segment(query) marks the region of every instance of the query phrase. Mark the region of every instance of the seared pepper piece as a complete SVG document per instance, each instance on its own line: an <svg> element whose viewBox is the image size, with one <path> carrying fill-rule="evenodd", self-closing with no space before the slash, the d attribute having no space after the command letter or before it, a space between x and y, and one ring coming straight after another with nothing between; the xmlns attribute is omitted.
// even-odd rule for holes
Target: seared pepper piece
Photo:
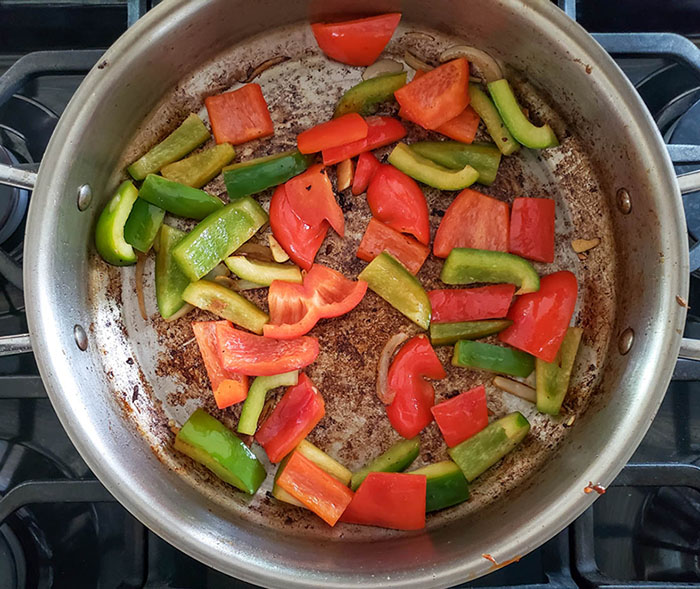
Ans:
<svg viewBox="0 0 700 589"><path fill-rule="evenodd" d="M497 147L503 155L509 155L516 152L520 148L520 144L514 138L504 123L496 107L487 94L482 91L476 84L469 84L470 104L483 121L487 128L489 134Z"/></svg>
<svg viewBox="0 0 700 589"><path fill-rule="evenodd" d="M195 188L199 188L208 182L220 172L222 168L231 162L235 156L235 149L228 143L222 143L181 160L170 164L161 169L162 176L170 180Z"/></svg>
<svg viewBox="0 0 700 589"><path fill-rule="evenodd" d="M507 79L501 79L488 84L488 88L495 105L506 126L518 142L527 147L537 149L558 146L559 142L551 127L547 124L538 127L531 123L524 114L514 95Z"/></svg>
<svg viewBox="0 0 700 589"><path fill-rule="evenodd" d="M534 368L534 357L522 351L485 343L466 340L459 340L455 346L452 364L455 366L476 368L502 374L516 376L524 378L530 375Z"/></svg>
<svg viewBox="0 0 700 589"><path fill-rule="evenodd" d="M427 479L426 498L426 512L435 511L459 504L469 499L469 488L466 478L460 469L454 462L447 460L428 465L408 473L418 475L425 475Z"/></svg>
<svg viewBox="0 0 700 589"><path fill-rule="evenodd" d="M497 147L488 143L478 143L466 144L455 141L422 141L410 145L411 149L418 154L431 160L437 164L453 170L461 170L467 165L472 166L479 174L477 182L484 185L491 185L495 180L501 158L501 153Z"/></svg>
<svg viewBox="0 0 700 589"><path fill-rule="evenodd" d="M282 264L252 260L244 256L238 256L234 255L226 258L225 262L228 268L236 275L242 279L251 281L263 286L269 286L275 280L301 284L302 280L301 271L297 266L288 264Z"/></svg>
<svg viewBox="0 0 700 589"><path fill-rule="evenodd" d="M298 370L270 376L260 376L256 377L249 389L247 397L242 407L237 430L240 433L248 435L254 435L257 429L259 417L263 409L266 396L268 392L279 387L296 385L298 381Z"/></svg>
<svg viewBox="0 0 700 589"><path fill-rule="evenodd" d="M157 304L160 313L163 319L168 319L180 310L186 303L181 295L190 283L189 279L181 270L173 258L173 248L185 237L186 233L168 225L162 225L158 239L159 243L156 259L155 280Z"/></svg>
<svg viewBox="0 0 700 589"><path fill-rule="evenodd" d="M404 470L415 460L419 453L420 449L420 439L417 435L415 438L402 440L391 446L388 450L352 475L351 484L352 490L356 490L365 479L370 472L399 472Z"/></svg>
<svg viewBox="0 0 700 589"><path fill-rule="evenodd" d="M140 252L147 253L153 244L157 236L164 219L165 211L161 208L151 204L142 199L137 198L130 213L124 228L124 237L127 242Z"/></svg>
<svg viewBox="0 0 700 589"><path fill-rule="evenodd" d="M197 409L185 423L176 436L174 445L176 449L202 464L224 481L249 494L254 494L265 479L266 473L262 464L244 442L220 422L201 409Z"/></svg>
<svg viewBox="0 0 700 589"><path fill-rule="evenodd" d="M202 277L249 239L268 221L268 216L261 206L249 197L242 197L211 214L199 223L176 247L173 254L182 271L193 281Z"/></svg>
<svg viewBox="0 0 700 589"><path fill-rule="evenodd" d="M223 175L229 197L232 201L243 196L255 194L268 188L282 184L288 180L306 170L312 160L311 156L302 155L297 149L281 153L234 164L223 169Z"/></svg>
<svg viewBox="0 0 700 589"><path fill-rule="evenodd" d="M161 142L152 148L148 152L126 169L135 180L143 180L148 174L157 172L164 166L178 160L209 139L210 134L203 122L196 114L191 113L180 126Z"/></svg>
<svg viewBox="0 0 700 589"><path fill-rule="evenodd" d="M550 363L536 358L536 377L537 407L538 411L552 415L558 415L567 391L573 366L584 329L577 327L569 327L557 354L555 361Z"/></svg>
<svg viewBox="0 0 700 589"><path fill-rule="evenodd" d="M407 71L393 74L389 74L363 81L345 92L335 109L334 117L338 117L351 112L356 112L364 116L370 115L376 112L378 104L394 99L393 93L406 84Z"/></svg>
<svg viewBox="0 0 700 589"><path fill-rule="evenodd" d="M386 252L382 252L359 274L358 279L366 281L370 289L423 329L428 329L431 315L431 308L429 298L418 279L414 276L399 262Z"/></svg>
<svg viewBox="0 0 700 589"><path fill-rule="evenodd" d="M430 186L443 190L460 190L469 186L478 180L479 174L471 165L465 165L462 169L453 170L440 165L412 150L405 143L398 143L389 156L388 161L397 168L414 179Z"/></svg>
<svg viewBox="0 0 700 589"><path fill-rule="evenodd" d="M535 292L539 289L539 276L530 262L512 254L498 251L482 250L467 248L454 248L449 254L441 271L440 279L447 284L498 283L510 283L519 287L516 295Z"/></svg>
<svg viewBox="0 0 700 589"><path fill-rule="evenodd" d="M104 260L113 265L122 266L130 265L136 263L136 255L132 247L125 239L125 225L138 196L137 190L130 181L125 181L118 188L116 193L102 211L96 225L95 238L96 247L98 252Z"/></svg>
<svg viewBox="0 0 700 589"><path fill-rule="evenodd" d="M450 323L430 323L430 337L432 345L449 345L461 340L470 340L477 339L498 333L513 323L509 320L480 320L478 321L452 322Z"/></svg>
<svg viewBox="0 0 700 589"><path fill-rule="evenodd" d="M175 182L150 173L146 178L139 191L139 197L173 214L178 216L200 220L224 206L221 200L201 190Z"/></svg>

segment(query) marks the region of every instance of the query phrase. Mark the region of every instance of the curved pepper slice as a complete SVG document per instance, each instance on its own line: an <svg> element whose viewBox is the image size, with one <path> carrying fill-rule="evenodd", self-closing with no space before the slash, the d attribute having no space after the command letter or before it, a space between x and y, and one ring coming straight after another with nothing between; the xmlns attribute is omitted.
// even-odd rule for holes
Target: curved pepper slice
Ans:
<svg viewBox="0 0 700 589"><path fill-rule="evenodd" d="M130 181L125 181L118 188L116 193L103 209L97 222L95 233L95 240L97 251L105 261L113 265L122 266L134 264L137 258L133 248L125 239L124 234L125 225L131 212L132 208L138 197L138 192Z"/></svg>
<svg viewBox="0 0 700 589"><path fill-rule="evenodd" d="M344 219L342 210L336 201L331 182L323 165L318 164L311 167L303 173L289 180L285 185L289 204L297 215L309 226L319 226L326 220L340 237L344 237Z"/></svg>
<svg viewBox="0 0 700 589"><path fill-rule="evenodd" d="M430 186L443 190L457 190L462 189L476 182L479 176L478 172L471 166L467 164L460 170L454 170L443 167L413 151L405 143L399 143L388 157L388 162L413 178Z"/></svg>
<svg viewBox="0 0 700 589"><path fill-rule="evenodd" d="M381 165L379 161L371 152L362 152L359 156L351 190L352 195L358 195L366 191L369 184L374 175Z"/></svg>
<svg viewBox="0 0 700 589"><path fill-rule="evenodd" d="M394 99L394 92L406 84L407 72L400 72L380 76L366 80L354 86L344 93L335 110L334 116L338 117L351 112L356 112L362 115L370 115L377 111L377 104Z"/></svg>
<svg viewBox="0 0 700 589"><path fill-rule="evenodd" d="M255 378L251 385L244 403L242 406L237 431L240 433L248 435L254 435L258 427L258 420L263 410L266 397L268 392L279 387L296 385L298 381L298 371L294 371L270 376L260 376Z"/></svg>
<svg viewBox="0 0 700 589"><path fill-rule="evenodd" d="M485 185L491 185L495 180L501 158L501 153L495 145L488 143L473 143L469 145L453 141L423 141L409 145L412 150L442 166L452 169L462 169L467 165L471 165L479 174L478 183Z"/></svg>
<svg viewBox="0 0 700 589"><path fill-rule="evenodd" d="M412 438L419 434L433 419L431 409L434 404L434 388L425 378L442 379L446 374L426 335L420 335L409 340L401 349L391 364L388 374L388 387L396 393L394 401L386 407L387 415L394 429L405 438Z"/></svg>
<svg viewBox="0 0 700 589"><path fill-rule="evenodd" d="M351 112L339 117L317 125L297 135L297 144L299 151L303 154L308 154L339 146L347 143L361 140L367 138L368 126L365 120L355 112Z"/></svg>
<svg viewBox="0 0 700 589"><path fill-rule="evenodd" d="M365 119L368 126L367 136L363 139L347 143L334 148L324 149L322 153L324 165L328 166L369 151L388 145L405 137L406 129L400 121L392 117L384 116L372 116Z"/></svg>
<svg viewBox="0 0 700 589"><path fill-rule="evenodd" d="M480 89L478 85L474 84L469 84L470 104L483 121L486 126L488 132L497 147L503 155L509 155L519 150L520 145L511 134L502 119L496 107L487 94Z"/></svg>

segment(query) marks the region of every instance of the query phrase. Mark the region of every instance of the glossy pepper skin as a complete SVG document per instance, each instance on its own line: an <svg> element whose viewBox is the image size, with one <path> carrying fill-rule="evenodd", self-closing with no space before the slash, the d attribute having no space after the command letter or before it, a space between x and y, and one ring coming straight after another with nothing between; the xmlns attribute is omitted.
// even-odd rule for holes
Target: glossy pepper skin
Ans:
<svg viewBox="0 0 700 589"><path fill-rule="evenodd" d="M223 169L223 175L229 197L232 200L248 195L256 194L268 188L282 184L291 178L303 172L308 168L311 158L303 155L297 149L285 152L234 164Z"/></svg>
<svg viewBox="0 0 700 589"><path fill-rule="evenodd" d="M516 152L520 149L520 143L518 143L507 128L496 107L487 94L483 92L477 84L469 84L469 90L471 105L483 121L487 128L489 134L497 147L503 155L509 155Z"/></svg>
<svg viewBox="0 0 700 589"><path fill-rule="evenodd" d="M368 132L367 122L357 112L350 112L339 117L317 125L301 133L297 137L298 150L303 154L309 154L340 146L344 144L365 139Z"/></svg>
<svg viewBox="0 0 700 589"><path fill-rule="evenodd" d="M190 283L190 279L184 274L173 258L173 250L187 233L165 224L161 227L158 238L159 244L156 256L155 281L157 305L162 318L167 320L180 311L186 303L182 297L184 291Z"/></svg>
<svg viewBox="0 0 700 589"><path fill-rule="evenodd" d="M386 409L388 418L396 431L405 438L412 438L419 434L433 419L431 408L434 403L434 388L426 379L443 379L446 374L426 335L420 335L409 340L401 349L391 364L388 374L388 387L397 393L394 400Z"/></svg>
<svg viewBox="0 0 700 589"><path fill-rule="evenodd" d="M416 180L433 187L443 190L460 190L476 182L479 176L478 172L468 164L458 170L453 170L442 166L429 159L422 156L403 143L399 143L390 154L388 159L389 163Z"/></svg>
<svg viewBox="0 0 700 589"><path fill-rule="evenodd" d="M137 198L132 208L124 228L124 237L127 242L140 252L145 253L149 251L155 240L162 225L165 214L164 210L143 200Z"/></svg>
<svg viewBox="0 0 700 589"><path fill-rule="evenodd" d="M154 174L150 174L146 178L139 191L139 197L146 201L178 216L200 220L225 206L221 200L199 189L175 182Z"/></svg>
<svg viewBox="0 0 700 589"><path fill-rule="evenodd" d="M357 258L370 262L384 251L395 258L413 274L417 274L430 253L429 247L419 242L412 237L399 232L374 218L371 218L357 251Z"/></svg>
<svg viewBox="0 0 700 589"><path fill-rule="evenodd" d="M237 145L255 139L269 136L274 133L274 126L270 116L269 110L260 86L255 83L249 83L235 90L208 97L204 101L209 117L215 139L218 144L227 143Z"/></svg>
<svg viewBox="0 0 700 589"><path fill-rule="evenodd" d="M161 170L162 176L170 180L195 188L199 188L216 176L235 156L235 149L229 143L222 143L181 160L164 166Z"/></svg>
<svg viewBox="0 0 700 589"><path fill-rule="evenodd" d="M495 145L488 143L473 143L469 145L455 141L423 141L409 145L412 150L442 166L453 170L462 169L467 165L472 166L479 174L477 182L484 185L491 185L495 180L501 159L501 153Z"/></svg>
<svg viewBox="0 0 700 589"><path fill-rule="evenodd" d="M119 266L130 265L136 263L136 255L132 246L125 240L124 229L133 206L138 197L138 193L131 181L125 181L120 185L115 194L105 207L98 219L95 231L95 242L98 253L108 263Z"/></svg>
<svg viewBox="0 0 700 589"><path fill-rule="evenodd" d="M366 191L369 184L374 175L381 165L375 156L370 152L364 152L359 155L355 174L352 185L351 192L354 195L358 195Z"/></svg>
<svg viewBox="0 0 700 589"><path fill-rule="evenodd" d="M399 73L383 75L363 81L345 92L335 109L334 117L339 117L352 111L366 116L376 112L378 104L394 99L394 92L406 84L407 72L399 72Z"/></svg>
<svg viewBox="0 0 700 589"><path fill-rule="evenodd" d="M510 252L525 258L546 263L554 262L555 232L555 200L543 198L516 198L513 202L511 211L509 245Z"/></svg>
<svg viewBox="0 0 700 589"><path fill-rule="evenodd" d="M432 310L431 323L459 322L501 318L505 317L512 302L515 291L515 286L510 284L501 284L465 289L443 289L433 290L428 292Z"/></svg>
<svg viewBox="0 0 700 589"><path fill-rule="evenodd" d="M392 117L384 116L372 116L365 119L368 126L367 136L363 139L343 144L339 146L322 150L323 164L328 166L369 151L388 145L405 137L406 129L400 121Z"/></svg>
<svg viewBox="0 0 700 589"><path fill-rule="evenodd" d="M482 384L472 389L440 403L431 408L434 417L442 433L446 443L450 447L455 446L482 430L488 425L488 415L485 389Z"/></svg>
<svg viewBox="0 0 700 589"><path fill-rule="evenodd" d="M457 366L481 369L496 373L526 378L534 371L534 359L531 355L518 350L486 343L467 340L460 340L455 345L452 364Z"/></svg>
<svg viewBox="0 0 700 589"><path fill-rule="evenodd" d="M558 415L567 392L574 363L583 333L583 329L578 327L569 327L564 338L554 361L550 364L539 359L536 360L536 375L537 407L538 411L552 415Z"/></svg>

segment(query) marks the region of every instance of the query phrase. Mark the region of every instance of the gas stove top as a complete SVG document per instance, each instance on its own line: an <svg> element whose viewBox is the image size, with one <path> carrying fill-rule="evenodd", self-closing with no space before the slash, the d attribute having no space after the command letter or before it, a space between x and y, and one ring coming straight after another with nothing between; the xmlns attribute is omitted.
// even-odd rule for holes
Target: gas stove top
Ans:
<svg viewBox="0 0 700 589"><path fill-rule="evenodd" d="M66 436L46 396L32 354L0 357L0 589L64 587L137 588L235 588L252 586L219 573L195 561L156 537L125 511L95 479ZM602 497L570 527L520 561L473 582L469 586L518 586L532 589L588 587L653 588L700 587L700 366L688 361L680 361L657 418L628 466ZM35 170L60 114L87 70L110 44L153 3L146 0L66 2L22 2L6 0L0 4L0 73L24 71L12 89L0 77L0 161ZM607 0L558 0L561 7L590 31L599 31L598 40L612 54L638 90L658 124L679 173L700 168L700 52L691 41L700 39L700 3L696 0L642 0L612 3ZM0 186L0 336L26 332L21 276L22 250L26 210L31 194L25 190ZM691 288L686 336L700 337L700 273L700 194L688 194L683 197L691 246Z"/></svg>

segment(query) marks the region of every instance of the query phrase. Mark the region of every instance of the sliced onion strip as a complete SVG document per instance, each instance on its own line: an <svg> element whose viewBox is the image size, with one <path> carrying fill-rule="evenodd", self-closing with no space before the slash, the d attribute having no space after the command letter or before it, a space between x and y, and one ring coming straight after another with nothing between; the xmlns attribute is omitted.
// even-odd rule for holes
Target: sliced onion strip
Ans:
<svg viewBox="0 0 700 589"><path fill-rule="evenodd" d="M234 253L234 255L242 255L254 260L265 262L274 262L274 257L271 249L267 246L255 243L247 242L238 248Z"/></svg>
<svg viewBox="0 0 700 589"><path fill-rule="evenodd" d="M141 316L144 321L148 321L148 316L146 311L144 294L143 289L144 268L146 259L146 255L140 252L137 252L137 260L135 270L135 284L138 304Z"/></svg>
<svg viewBox="0 0 700 589"><path fill-rule="evenodd" d="M261 74L269 68L286 61L291 58L287 56L277 56L266 60L256 66L242 83L250 83Z"/></svg>
<svg viewBox="0 0 700 589"><path fill-rule="evenodd" d="M410 67L418 71L422 71L426 72L434 69L433 67L415 55L409 50L405 50L403 58L406 64Z"/></svg>
<svg viewBox="0 0 700 589"><path fill-rule="evenodd" d="M378 373L376 387L377 396L384 404L388 405L393 402L395 395L395 391L390 390L388 386L388 372L393 355L396 349L404 342L408 339L408 335L401 333L397 333L388 340L381 352L378 367Z"/></svg>
<svg viewBox="0 0 700 589"><path fill-rule="evenodd" d="M354 175L354 165L351 159L348 158L338 163L336 168L337 180L337 191L342 192L351 186Z"/></svg>
<svg viewBox="0 0 700 589"><path fill-rule="evenodd" d="M191 311L194 307L190 303L185 303L179 310L165 320L165 322L169 323L177 320L181 318ZM192 340L188 341L182 346L188 345Z"/></svg>
<svg viewBox="0 0 700 589"><path fill-rule="evenodd" d="M366 68L362 75L362 79L366 80L389 74L395 74L403 71L403 65L396 61L389 59L381 59Z"/></svg>
<svg viewBox="0 0 700 589"><path fill-rule="evenodd" d="M482 76L486 83L489 83L503 78L503 74L500 66L496 60L486 52L475 47L463 45L459 45L448 48L440 56L440 61L444 62L459 58L465 58L473 65L475 70Z"/></svg>
<svg viewBox="0 0 700 589"><path fill-rule="evenodd" d="M530 402L536 403L536 390L522 383L509 379L498 376L493 379L493 384L497 387L507 392Z"/></svg>

